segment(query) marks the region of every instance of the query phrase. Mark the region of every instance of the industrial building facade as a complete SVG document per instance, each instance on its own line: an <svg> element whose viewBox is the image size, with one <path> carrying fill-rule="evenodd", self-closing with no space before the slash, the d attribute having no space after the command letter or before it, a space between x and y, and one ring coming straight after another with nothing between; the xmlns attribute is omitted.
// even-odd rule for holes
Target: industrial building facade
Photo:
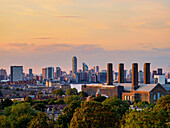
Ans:
<svg viewBox="0 0 170 128"><path fill-rule="evenodd" d="M123 73L124 68L124 64L119 64L119 72L120 72L118 77L119 77L118 83L113 83L112 77L113 79L112 69L112 65L110 62L107 66L107 85L102 84L94 85L82 85L82 91L86 92L89 96L92 95L96 95L96 94L99 88L101 94L110 97L115 96L122 99L122 100L126 100L132 103L133 101L138 99L142 101L146 101L149 103L153 103L158 99L163 96L168 94L168 91L160 84L150 84L150 63L145 63L144 66L144 84L139 84L138 86L138 65L137 63L133 63L132 66L132 83L123 83L124 81L124 77Z"/></svg>

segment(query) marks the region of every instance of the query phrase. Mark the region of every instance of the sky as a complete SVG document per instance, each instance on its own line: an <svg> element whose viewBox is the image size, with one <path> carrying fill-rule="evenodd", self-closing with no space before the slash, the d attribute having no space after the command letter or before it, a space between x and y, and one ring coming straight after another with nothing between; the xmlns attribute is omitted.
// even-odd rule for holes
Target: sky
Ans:
<svg viewBox="0 0 170 128"><path fill-rule="evenodd" d="M90 67L97 65L99 65L101 69L106 69L106 64L111 61L114 65L114 70L117 70L118 63L125 63L125 69L131 68L131 64L135 62L139 63L139 69L143 69L143 64L147 62L151 63L151 69L162 68L166 71L170 71L170 0L0 0L0 59L1 57L0 68L6 68L8 72L11 65L24 65L24 71L27 72L29 68L33 68L33 72L37 74L41 73L42 67L52 66L56 67L58 66L67 71L71 70L71 62L72 56L76 56L78 60L78 68L81 68L82 62L84 62Z"/></svg>

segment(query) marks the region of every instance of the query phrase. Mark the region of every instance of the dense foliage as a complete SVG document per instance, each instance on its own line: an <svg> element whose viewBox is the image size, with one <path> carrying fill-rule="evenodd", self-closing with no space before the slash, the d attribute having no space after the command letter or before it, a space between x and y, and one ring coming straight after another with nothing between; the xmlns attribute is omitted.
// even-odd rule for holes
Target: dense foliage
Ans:
<svg viewBox="0 0 170 128"><path fill-rule="evenodd" d="M114 97L106 98L102 96L94 97L88 101L82 101L84 93L82 92L78 94L75 90L70 90L64 100L59 97L48 99L34 101L30 96L26 97L25 101L12 101L7 98L1 101L0 105L2 109L0 115L0 128L60 128L136 128L134 127L141 128L166 128L170 127L170 96L168 95L161 98L154 104L150 104L144 101L135 100L133 104L136 108L140 108L140 110L136 109L129 109L129 103L118 98ZM48 115L45 113L46 109L45 105L49 105L62 104L67 104L68 106L63 109L62 114L58 116L57 120L49 119ZM55 90L54 93L56 95L60 95L64 93L60 90Z"/></svg>
<svg viewBox="0 0 170 128"><path fill-rule="evenodd" d="M69 125L74 113L76 108L80 107L81 101L74 101L72 102L68 105L68 106L64 108L63 113L63 115L59 115L59 116L57 120L57 127L62 128L67 128Z"/></svg>
<svg viewBox="0 0 170 128"><path fill-rule="evenodd" d="M34 116L36 116L36 115L35 111L31 108L30 104L26 103L20 103L22 104L13 105L9 107L6 107L4 110L4 116L0 118L3 120L0 120L1 127L5 127L4 128L8 126L9 127L14 128L18 128L20 127L25 128L27 127L29 122L31 121Z"/></svg>
<svg viewBox="0 0 170 128"><path fill-rule="evenodd" d="M82 102L81 104L81 108L77 108L74 114L70 124L70 128L102 128L113 127L118 127L118 120L119 118L115 109L110 106L104 105L98 102L91 101L89 102Z"/></svg>
<svg viewBox="0 0 170 128"><path fill-rule="evenodd" d="M104 96L96 96L98 97L94 97L89 100L91 101L102 102L107 98Z"/></svg>
<svg viewBox="0 0 170 128"><path fill-rule="evenodd" d="M66 95L70 95L68 96L73 95L78 95L78 92L76 88L71 88L66 91Z"/></svg>
<svg viewBox="0 0 170 128"><path fill-rule="evenodd" d="M3 99L5 100L1 100L1 109L5 109L3 108L8 107L12 105L13 103L13 101L8 98Z"/></svg>
<svg viewBox="0 0 170 128"><path fill-rule="evenodd" d="M74 101L80 101L81 99L81 97L76 95L73 95L65 97L64 101L65 101L66 104L69 104Z"/></svg>
<svg viewBox="0 0 170 128"><path fill-rule="evenodd" d="M168 95L161 98L157 101L155 106L152 108L153 107L148 107L144 109L141 111L134 110L130 110L124 117L123 119L122 117L122 122L123 122L121 127L124 128L131 128L135 127L142 128L166 128L170 127L170 115L169 111L170 105L170 96Z"/></svg>
<svg viewBox="0 0 170 128"><path fill-rule="evenodd" d="M53 91L52 94L52 95L57 96L61 96L65 94L65 92L61 89L57 89Z"/></svg>

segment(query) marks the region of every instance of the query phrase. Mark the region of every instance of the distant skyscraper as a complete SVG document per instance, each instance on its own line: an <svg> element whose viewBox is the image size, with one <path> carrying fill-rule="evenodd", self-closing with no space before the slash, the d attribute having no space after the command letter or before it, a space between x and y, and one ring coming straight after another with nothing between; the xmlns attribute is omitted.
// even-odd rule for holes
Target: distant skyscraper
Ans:
<svg viewBox="0 0 170 128"><path fill-rule="evenodd" d="M83 61L82 65L83 69L83 72L88 71L88 67Z"/></svg>
<svg viewBox="0 0 170 128"><path fill-rule="evenodd" d="M42 79L45 80L46 78L46 68L42 68Z"/></svg>
<svg viewBox="0 0 170 128"><path fill-rule="evenodd" d="M7 73L5 69L0 69L0 80L6 80L7 78Z"/></svg>
<svg viewBox="0 0 170 128"><path fill-rule="evenodd" d="M119 73L118 72L114 72L113 79L115 81L119 80L118 79L118 75Z"/></svg>
<svg viewBox="0 0 170 128"><path fill-rule="evenodd" d="M73 74L77 74L77 58L74 56L72 59L72 70Z"/></svg>
<svg viewBox="0 0 170 128"><path fill-rule="evenodd" d="M158 68L158 74L156 75L162 75L162 68Z"/></svg>
<svg viewBox="0 0 170 128"><path fill-rule="evenodd" d="M11 82L22 81L23 79L23 66L11 66Z"/></svg>
<svg viewBox="0 0 170 128"><path fill-rule="evenodd" d="M99 72L99 66L95 66L95 73Z"/></svg>
<svg viewBox="0 0 170 128"><path fill-rule="evenodd" d="M56 67L56 76L58 79L61 75L61 68L60 67Z"/></svg>
<svg viewBox="0 0 170 128"><path fill-rule="evenodd" d="M54 68L52 67L48 67L45 69L46 71L45 70L46 74L46 79L49 80L53 80L54 78Z"/></svg>
<svg viewBox="0 0 170 128"><path fill-rule="evenodd" d="M144 83L144 71L143 73L141 69L138 73L138 80L140 84Z"/></svg>
<svg viewBox="0 0 170 128"><path fill-rule="evenodd" d="M154 75L157 75L157 71L155 70L153 70L152 73L152 78L154 78Z"/></svg>
<svg viewBox="0 0 170 128"><path fill-rule="evenodd" d="M33 76L32 69L29 69L29 80L33 80Z"/></svg>

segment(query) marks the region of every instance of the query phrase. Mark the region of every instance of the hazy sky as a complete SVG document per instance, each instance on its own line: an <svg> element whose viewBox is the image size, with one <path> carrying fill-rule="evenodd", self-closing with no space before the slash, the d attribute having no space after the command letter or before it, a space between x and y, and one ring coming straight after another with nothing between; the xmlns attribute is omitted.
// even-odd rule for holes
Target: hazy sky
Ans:
<svg viewBox="0 0 170 128"><path fill-rule="evenodd" d="M63 70L67 70L71 69L71 60L72 56L77 56L78 60L78 67L81 68L81 63L86 62L90 67L98 65L105 70L107 62L113 62L116 70L117 68L117 64L121 62L125 62L125 68L130 68L133 62L139 62L139 69L143 69L143 62L150 62L152 69L156 69L158 67L162 67L166 70L170 70L170 0L0 0L0 59L1 57L0 68L6 68L8 71L10 65L23 65L26 72L28 72L28 68L32 67L36 73L41 73L41 68L47 66L60 66Z"/></svg>

